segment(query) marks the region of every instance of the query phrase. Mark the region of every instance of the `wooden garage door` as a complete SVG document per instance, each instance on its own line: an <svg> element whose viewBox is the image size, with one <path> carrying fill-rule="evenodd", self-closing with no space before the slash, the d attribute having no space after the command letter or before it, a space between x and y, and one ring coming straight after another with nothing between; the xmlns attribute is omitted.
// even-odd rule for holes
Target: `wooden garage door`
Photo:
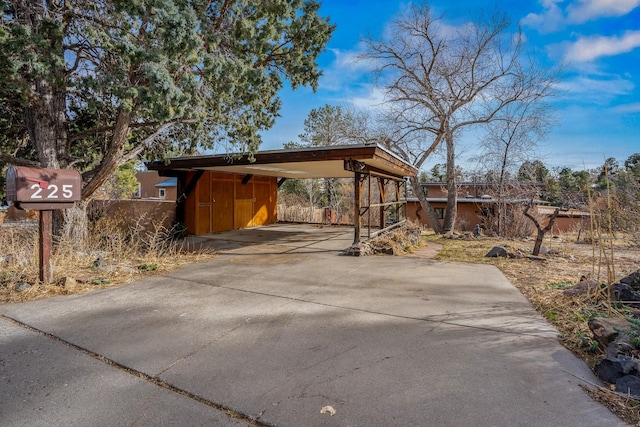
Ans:
<svg viewBox="0 0 640 427"><path fill-rule="evenodd" d="M265 225L274 222L271 217L271 209L273 201L271 195L271 183L272 179L269 177L255 177L254 188L255 202L254 206L253 225L256 226Z"/></svg>
<svg viewBox="0 0 640 427"><path fill-rule="evenodd" d="M195 216L196 234L199 235L209 233L209 228L211 211L210 197L211 181L204 176L198 181L197 187L196 185Z"/></svg>
<svg viewBox="0 0 640 427"><path fill-rule="evenodd" d="M232 230L234 227L234 175L219 173L211 173L212 203L211 232L216 232Z"/></svg>
<svg viewBox="0 0 640 427"><path fill-rule="evenodd" d="M254 177L248 178L236 174L235 183L234 223L234 228L238 229L253 226L253 217L254 195Z"/></svg>

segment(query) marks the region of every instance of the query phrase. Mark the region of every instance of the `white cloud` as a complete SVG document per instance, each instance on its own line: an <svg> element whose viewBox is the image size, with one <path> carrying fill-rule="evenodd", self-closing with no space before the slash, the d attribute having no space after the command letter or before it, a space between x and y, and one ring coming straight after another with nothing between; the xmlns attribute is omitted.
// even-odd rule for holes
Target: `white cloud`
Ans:
<svg viewBox="0 0 640 427"><path fill-rule="evenodd" d="M565 23L565 17L564 13L557 3L563 3L563 0L543 0L542 3L544 8L543 12L539 14L533 13L528 14L521 22L522 25L533 28L542 33L547 33L556 31L564 27Z"/></svg>
<svg viewBox="0 0 640 427"><path fill-rule="evenodd" d="M350 103L355 107L363 109L375 109L379 108L384 104L385 100L385 90L381 88L377 87L371 85L367 87L368 91L364 95L352 97L346 101Z"/></svg>
<svg viewBox="0 0 640 427"><path fill-rule="evenodd" d="M542 0L543 12L539 13L531 13L521 20L522 25L536 29L542 33L548 33L557 31L565 27L567 23L574 24L581 24L604 17L617 17L626 15L640 5L640 0L578 0L568 3L564 11L562 7L566 0Z"/></svg>
<svg viewBox="0 0 640 427"><path fill-rule="evenodd" d="M632 113L640 113L640 102L635 102L637 103L633 103L620 105L614 108L613 111L617 113L623 113L621 114Z"/></svg>
<svg viewBox="0 0 640 427"><path fill-rule="evenodd" d="M567 97L579 96L581 101L590 101L600 103L605 103L614 96L626 95L632 92L635 86L634 82L617 77L608 79L605 78L597 79L585 76L580 76L571 80L562 81L559 85L559 90L567 92Z"/></svg>
<svg viewBox="0 0 640 427"><path fill-rule="evenodd" d="M595 60L601 57L614 56L629 52L640 46L640 31L627 31L621 37L615 36L608 37L600 36L582 37L575 42L567 45L566 52L566 59L570 62L587 62Z"/></svg>
<svg viewBox="0 0 640 427"><path fill-rule="evenodd" d="M640 0L580 0L576 3L572 3L567 6L568 18L572 23L583 23L595 19L605 17L615 17L622 16L627 14L640 5Z"/></svg>

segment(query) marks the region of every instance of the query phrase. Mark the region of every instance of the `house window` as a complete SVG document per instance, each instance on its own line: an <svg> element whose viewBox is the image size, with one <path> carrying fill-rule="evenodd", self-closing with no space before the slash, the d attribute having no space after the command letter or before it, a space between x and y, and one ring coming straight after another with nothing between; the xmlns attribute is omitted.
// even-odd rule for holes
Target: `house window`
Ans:
<svg viewBox="0 0 640 427"><path fill-rule="evenodd" d="M138 184L138 185L134 193L134 198L141 198L141 184Z"/></svg>
<svg viewBox="0 0 640 427"><path fill-rule="evenodd" d="M434 210L438 219L444 219L445 213L445 208L434 208Z"/></svg>
<svg viewBox="0 0 640 427"><path fill-rule="evenodd" d="M164 188L159 188L159 198L161 199L165 199L166 197L166 189Z"/></svg>

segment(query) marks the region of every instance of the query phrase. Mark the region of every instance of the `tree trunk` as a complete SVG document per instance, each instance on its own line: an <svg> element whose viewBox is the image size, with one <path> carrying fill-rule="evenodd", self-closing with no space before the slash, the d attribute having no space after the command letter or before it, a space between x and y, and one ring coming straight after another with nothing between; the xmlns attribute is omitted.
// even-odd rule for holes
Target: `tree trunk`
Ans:
<svg viewBox="0 0 640 427"><path fill-rule="evenodd" d="M548 223L546 227L542 228L540 224L536 218L529 214L529 210L532 205L528 204L523 213L523 214L533 222L537 229L537 235L532 254L536 256L539 255L540 250L545 234L553 227L556 218L560 212L560 208L556 208L550 218Z"/></svg>
<svg viewBox="0 0 640 427"><path fill-rule="evenodd" d="M30 138L36 147L41 167L46 168L61 169L67 166L69 157L66 108L66 95L64 87L56 86L44 78L37 78L32 87L32 96L37 102L31 102L25 109L25 120L29 133Z"/></svg>
<svg viewBox="0 0 640 427"><path fill-rule="evenodd" d="M446 141L447 161L446 163L447 171L446 175L447 179L447 204L443 228L445 232L453 231L455 228L455 224L457 213L457 180L455 168L455 153L453 137L448 131L445 139Z"/></svg>
<svg viewBox="0 0 640 427"><path fill-rule="evenodd" d="M100 164L95 171L92 171L91 177L82 190L82 198L87 199L109 178L120 164L123 156L125 145L127 141L130 124L132 117L132 112L121 110L118 114L115 126L108 149L103 158Z"/></svg>
<svg viewBox="0 0 640 427"><path fill-rule="evenodd" d="M418 177L414 176L415 177L409 177L412 185L413 192L417 197L423 210L426 212L429 222L431 226L437 234L443 234L444 232L442 225L440 223L436 213L431 204L427 201L420 183Z"/></svg>

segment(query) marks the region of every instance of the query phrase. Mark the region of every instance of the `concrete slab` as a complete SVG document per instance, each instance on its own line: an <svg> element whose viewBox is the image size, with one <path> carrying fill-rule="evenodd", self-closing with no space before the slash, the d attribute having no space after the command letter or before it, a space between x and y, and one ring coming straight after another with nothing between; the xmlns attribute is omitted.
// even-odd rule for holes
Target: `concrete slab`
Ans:
<svg viewBox="0 0 640 427"><path fill-rule="evenodd" d="M117 425L154 426L194 425L247 426L246 423L230 418L218 410L152 384L88 356L62 343L15 325L5 319L0 319L0 425L7 427L14 426L113 426Z"/></svg>
<svg viewBox="0 0 640 427"><path fill-rule="evenodd" d="M229 247L211 261L123 287L22 304L0 306L1 314L46 332L198 396L259 420L268 425L295 426L349 425L546 426L611 426L624 425L605 408L594 402L580 389L580 378L597 383L588 368L555 340L556 331L530 307L526 300L495 267L441 262L419 258L338 256L337 244L323 251L307 252L314 244L311 233L292 230L305 238L296 243L267 233L248 246ZM318 232L318 245L341 241L338 235L324 240L327 230ZM104 411L116 404L109 399L92 403ZM324 405L334 406L337 415L319 414ZM22 384L11 392L19 396L28 391ZM61 370L56 374L59 382L71 374ZM180 424L199 425L185 418ZM59 402L70 397L60 393Z"/></svg>

